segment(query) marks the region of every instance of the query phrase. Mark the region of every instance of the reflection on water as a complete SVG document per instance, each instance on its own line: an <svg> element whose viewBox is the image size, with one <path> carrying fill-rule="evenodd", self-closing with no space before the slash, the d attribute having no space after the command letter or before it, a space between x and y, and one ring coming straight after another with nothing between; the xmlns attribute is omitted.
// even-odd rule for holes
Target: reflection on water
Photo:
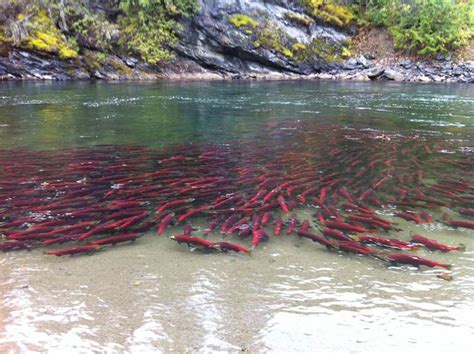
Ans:
<svg viewBox="0 0 474 354"><path fill-rule="evenodd" d="M418 224L394 217L398 207L379 208L379 216L396 223L403 231L391 236L407 240L411 231L424 234L448 244L466 244L466 252L434 253L422 248L415 254L453 264L451 283L435 276L443 272L437 269L419 271L410 267L388 267L381 260L330 251L308 240L284 234L258 246L251 256L192 252L187 247L150 233L130 245L118 245L91 256L47 258L41 249L0 254L0 286L3 296L0 305L0 352L74 352L240 351L297 351L368 352L429 350L467 352L474 329L474 259L472 231L445 226L440 216L443 211L456 212L447 206L433 212L434 224ZM113 153L107 150L99 159L101 174L115 164L113 158L128 158L127 167L134 178L143 170L152 171L163 157L181 148L195 159L204 151L220 146L226 161L226 170L209 169L235 181L245 167L269 169L278 164L286 177L296 173L295 166L310 168L322 163L325 174L338 172L346 161L332 148L339 148L364 162L349 174L354 174L385 146L394 146L395 165L406 176L413 175L414 189L419 166L410 166L405 158L413 158L424 166L423 186L449 177L470 179L469 170L451 166L448 161L468 161L472 147L473 89L467 86L389 85L297 83L194 83L190 85L173 84L77 85L28 84L0 86L0 143L3 161L22 166L15 158L22 156L25 177L38 175L39 165L51 170L51 180L79 158L90 159L84 146L113 143ZM390 178L380 192L383 201L401 193L400 185ZM154 153L127 149L132 145L166 149ZM301 221L314 215L314 207L297 210ZM365 191L367 184L355 185L348 190L357 196ZM204 219L192 222L202 231L207 225ZM178 166L194 171L196 164ZM425 144L437 154L426 153ZM315 161L304 154L318 154ZM362 138L371 135L370 145ZM256 188L241 193L255 194ZM443 193L438 200L450 200ZM48 197L61 198L60 192Z"/></svg>

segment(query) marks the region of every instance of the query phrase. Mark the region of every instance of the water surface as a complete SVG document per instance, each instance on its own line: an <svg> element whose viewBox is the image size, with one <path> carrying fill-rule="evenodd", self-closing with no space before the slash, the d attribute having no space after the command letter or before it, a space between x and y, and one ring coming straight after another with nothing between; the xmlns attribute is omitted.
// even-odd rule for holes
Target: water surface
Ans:
<svg viewBox="0 0 474 354"><path fill-rule="evenodd" d="M441 242L466 245L466 251L440 254L421 249L418 255L453 264L451 282L437 278L443 271L437 269L421 270L410 267L389 267L376 259L330 252L314 243L295 237L272 238L258 247L250 256L191 252L187 247L150 233L132 245L120 245L90 256L52 258L45 256L42 249L1 254L0 288L3 296L0 306L0 348L2 352L52 351L102 352L209 351L292 351L349 352L413 351L418 350L467 352L474 332L474 259L472 231L448 227L437 219L432 225L418 225L397 219L401 232L395 236L407 240L411 231L427 234ZM92 149L99 144L130 146L138 145L168 151L180 146L237 146L250 155L255 148L296 149L296 145L286 144L289 133L281 132L282 145L278 147L279 136L268 138L267 127L291 128L297 126L377 132L394 136L421 136L429 143L454 145L458 154L473 151L474 87L466 85L428 85L307 82L231 83L95 84L41 83L7 84L0 86L0 149L10 152L36 150L56 153L82 147ZM310 218L314 211L303 209L297 212L301 219ZM200 220L193 223L202 229L206 224Z"/></svg>

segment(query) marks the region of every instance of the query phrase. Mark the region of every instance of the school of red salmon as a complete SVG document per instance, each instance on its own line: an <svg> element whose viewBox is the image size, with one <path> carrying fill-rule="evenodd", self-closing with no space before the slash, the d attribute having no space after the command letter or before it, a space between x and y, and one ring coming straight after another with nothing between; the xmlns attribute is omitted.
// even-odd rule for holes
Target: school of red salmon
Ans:
<svg viewBox="0 0 474 354"><path fill-rule="evenodd" d="M431 251L464 251L464 245L445 245L425 235L415 234L404 240L393 236L401 230L396 220L403 219L416 224L444 223L447 227L474 229L473 153L435 136L405 135L370 130L324 126L311 123L282 121L264 124L258 136L224 144L186 144L157 149L126 145L100 145L55 151L0 150L0 250L7 251L44 248L47 255L91 254L117 244L134 242L153 229L158 236L173 230L172 241L209 252L240 252L249 254L253 248L279 237L299 237L310 240L333 252L351 253L376 258L390 264L450 268L451 265L420 257L411 252L421 247ZM196 218L207 219L208 227L202 230L191 225ZM295 212L302 210L311 210L312 219L300 220Z"/></svg>

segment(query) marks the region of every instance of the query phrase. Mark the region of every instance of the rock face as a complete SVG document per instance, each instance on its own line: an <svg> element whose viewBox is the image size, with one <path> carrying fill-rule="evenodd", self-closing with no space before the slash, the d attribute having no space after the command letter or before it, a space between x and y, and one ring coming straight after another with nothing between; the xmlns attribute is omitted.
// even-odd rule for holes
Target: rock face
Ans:
<svg viewBox="0 0 474 354"><path fill-rule="evenodd" d="M349 39L349 35L346 31L318 23L306 14L299 1L283 0L268 1L256 0L201 0L201 12L186 22L181 40L176 50L179 55L196 62L203 67L224 73L239 74L247 74L285 71L304 75L336 68L340 52Z"/></svg>
<svg viewBox="0 0 474 354"><path fill-rule="evenodd" d="M176 49L176 60L165 67L151 66L135 58L115 55L109 55L101 61L93 60L98 57L92 48L85 52L78 59L65 61L53 55L23 51L17 48L0 48L0 80L42 79L47 80L89 79L102 80L141 80L166 78L175 79L212 79L235 78L290 79L298 78L365 81L370 80L383 80L429 82L451 82L474 83L474 62L469 61L457 63L443 56L432 62L421 62L391 59L389 63L372 57L359 56L342 60L343 56L349 53L346 47L355 29L330 25L307 15L301 0L200 0L200 12L190 19L184 19L182 35ZM115 0L92 0L88 3L92 10L113 15Z"/></svg>

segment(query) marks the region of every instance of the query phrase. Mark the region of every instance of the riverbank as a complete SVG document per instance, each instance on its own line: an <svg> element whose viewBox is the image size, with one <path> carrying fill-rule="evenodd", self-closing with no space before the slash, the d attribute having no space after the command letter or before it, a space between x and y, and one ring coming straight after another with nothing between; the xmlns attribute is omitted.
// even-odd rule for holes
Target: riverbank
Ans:
<svg viewBox="0 0 474 354"><path fill-rule="evenodd" d="M334 16L324 16L319 12L309 11L305 1L246 1L238 2L198 0L199 10L179 18L180 31L171 35L172 43L162 44L158 35L153 41L146 36L124 46L123 40L127 34L123 10L111 3L92 0L87 7L76 8L72 3L67 8L77 15L55 14L53 7L31 10L25 5L19 9L7 6L4 12L10 14L0 32L0 80L105 80L110 81L133 80L211 80L244 79L280 80L291 79L320 79L361 81L382 80L421 82L451 82L474 83L474 42L467 43L463 55L439 55L430 60L410 57L395 48L393 36L383 27L357 25L352 13L345 7L331 7ZM80 17L88 18L89 27L84 29ZM148 48L144 53L139 49Z"/></svg>
<svg viewBox="0 0 474 354"><path fill-rule="evenodd" d="M389 80L404 82L417 82L474 83L474 61L465 61L457 62L443 58L429 62L395 58L369 59L362 55L350 59L327 70L305 74L279 70L261 69L257 71L227 72L203 67L190 59L180 58L163 68L152 66L131 57L126 58L110 55L103 64L92 68L83 57L73 62L60 60L52 56L17 50L12 50L7 57L0 57L0 81L23 80L104 80L111 81L134 80L217 80L240 79L260 80L311 79L350 80L354 81Z"/></svg>

